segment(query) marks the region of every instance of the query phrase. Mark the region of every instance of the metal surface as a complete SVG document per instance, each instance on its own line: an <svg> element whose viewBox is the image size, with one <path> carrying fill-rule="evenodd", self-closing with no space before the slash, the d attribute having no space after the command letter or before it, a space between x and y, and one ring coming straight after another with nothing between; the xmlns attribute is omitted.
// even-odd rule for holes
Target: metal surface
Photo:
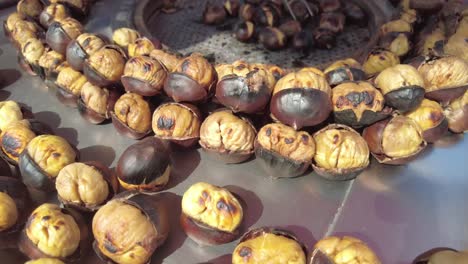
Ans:
<svg viewBox="0 0 468 264"><path fill-rule="evenodd" d="M468 248L468 210L465 203L468 199L467 163L468 159L468 140L461 135L450 135L423 153L421 157L407 166L384 166L372 161L371 167L354 181L344 182L332 182L322 179L313 173L294 179L270 180L259 168L254 160L238 165L224 165L210 159L200 150L184 151L173 153L174 171L166 194L172 209L170 215L172 227L169 239L154 255L152 263L230 263L230 254L235 246L235 242L218 247L200 247L185 236L179 225L180 203L183 192L193 183L203 181L226 187L239 194L245 204L245 217L244 229L269 225L282 227L292 231L310 248L323 236L333 234L352 234L368 242L381 258L383 263L396 264L410 263L421 252L434 247L447 246L459 249ZM64 137L77 146L80 151L82 161L99 160L112 168L126 147L135 142L118 135L111 124L93 126L81 118L76 110L63 106L48 90L40 79L28 76L20 70L16 62L16 52L1 33L0 48L4 52L0 56L0 100L13 100L26 104L38 119L52 126L57 134ZM132 0L105 0L97 3L87 29L109 34L112 26L122 24L125 20L115 21L128 15L123 10L132 4ZM0 251L0 263L23 263L26 259L15 250ZM55 194L46 195L35 192L33 196L40 202L55 201ZM1 21L15 9L11 8L0 11ZM82 263L99 263L90 250L90 257Z"/></svg>

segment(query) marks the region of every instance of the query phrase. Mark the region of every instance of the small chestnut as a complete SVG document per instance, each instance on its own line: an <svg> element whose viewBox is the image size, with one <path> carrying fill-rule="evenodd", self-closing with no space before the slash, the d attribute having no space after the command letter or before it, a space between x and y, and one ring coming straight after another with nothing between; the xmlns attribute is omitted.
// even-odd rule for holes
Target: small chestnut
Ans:
<svg viewBox="0 0 468 264"><path fill-rule="evenodd" d="M346 236L342 237L330 236L320 240L314 245L314 249L311 255L309 264L334 263L341 263L345 264L358 263L381 264L382 263L372 249L361 240L354 237Z"/></svg>
<svg viewBox="0 0 468 264"><path fill-rule="evenodd" d="M78 110L83 118L84 118L93 124L99 124L111 118L110 112L113 110L116 102L120 96L119 92L114 89L101 88L92 84L88 82L83 85L81 91L81 95L78 101Z"/></svg>
<svg viewBox="0 0 468 264"><path fill-rule="evenodd" d="M151 52L155 49L159 49L162 48L160 41L156 39L151 40L145 37L143 37L135 40L135 42L129 44L127 48L128 53L129 57L145 56L149 56Z"/></svg>
<svg viewBox="0 0 468 264"><path fill-rule="evenodd" d="M423 99L422 103L417 108L412 111L405 114L408 117L414 120L421 128L423 132L423 139L429 143L432 143L436 141L446 134L448 130L448 122L444 114L444 110L442 108L439 103L428 99Z"/></svg>
<svg viewBox="0 0 468 264"><path fill-rule="evenodd" d="M69 43L67 47L66 55L67 61L73 69L78 71L82 71L84 62L87 58L95 53L105 45L105 41L101 38L93 34L87 33L83 33Z"/></svg>
<svg viewBox="0 0 468 264"><path fill-rule="evenodd" d="M58 21L66 18L70 16L69 12L65 5L56 3L53 3L44 8L39 17L39 20L42 26L46 28L55 21Z"/></svg>
<svg viewBox="0 0 468 264"><path fill-rule="evenodd" d="M269 50L278 50L284 48L286 45L286 35L281 31L277 28L273 27L266 27L259 31L258 39L259 43L263 44L264 47Z"/></svg>
<svg viewBox="0 0 468 264"><path fill-rule="evenodd" d="M125 54L122 49L117 46L113 45L106 45L86 59L83 66L83 70L85 75L90 82L95 85L102 87L110 86L118 83L124 71L124 69L127 58Z"/></svg>
<svg viewBox="0 0 468 264"><path fill-rule="evenodd" d="M129 59L125 65L124 71L121 80L124 86L126 91L135 93L139 94L143 96L153 96L160 93L163 87L167 74L166 70L158 61L146 56L137 56Z"/></svg>
<svg viewBox="0 0 468 264"><path fill-rule="evenodd" d="M393 20L388 22L384 24L380 27L380 32L381 36L383 36L389 33L394 32L403 32L412 33L413 29L411 24L408 22L404 20L400 19L396 20Z"/></svg>
<svg viewBox="0 0 468 264"><path fill-rule="evenodd" d="M229 15L234 17L238 16L239 10L241 5L241 1L239 0L224 0L224 7L226 11Z"/></svg>
<svg viewBox="0 0 468 264"><path fill-rule="evenodd" d="M81 93L82 88L87 81L88 81L86 77L80 72L75 70L70 67L64 67L58 74L57 78L56 83L58 89L57 92L57 96L60 102L70 107L77 107L77 102Z"/></svg>
<svg viewBox="0 0 468 264"><path fill-rule="evenodd" d="M182 198L182 211L180 219L182 228L187 235L199 245L216 245L225 244L233 241L239 237L239 229L243 219L243 209L240 203L234 195L226 189L203 182L199 182L192 185L184 194Z"/></svg>
<svg viewBox="0 0 468 264"><path fill-rule="evenodd" d="M345 22L345 17L343 13L339 12L327 12L321 14L320 19L319 27L323 29L326 29L336 34L343 31Z"/></svg>
<svg viewBox="0 0 468 264"><path fill-rule="evenodd" d="M407 33L395 32L390 32L383 36L379 39L379 45L384 48L387 49L393 53L400 57L407 55L410 51L412 44L409 39L409 37Z"/></svg>
<svg viewBox="0 0 468 264"><path fill-rule="evenodd" d="M206 24L210 25L219 24L223 23L226 19L227 13L223 5L219 3L216 3L212 1L207 1L203 14L203 22Z"/></svg>
<svg viewBox="0 0 468 264"><path fill-rule="evenodd" d="M134 43L139 37L140 39L140 33L137 31L133 29L127 28L119 28L113 32L112 39L115 44L126 50L129 44Z"/></svg>
<svg viewBox="0 0 468 264"><path fill-rule="evenodd" d="M246 3L245 3L241 5L239 11L239 17L244 21L252 21L254 17L255 13L255 8L252 4Z"/></svg>
<svg viewBox="0 0 468 264"><path fill-rule="evenodd" d="M46 34L46 43L55 51L59 53L64 55L66 54L67 46L73 39L75 39L84 32L83 26L76 20L70 17L57 21L53 22L49 27Z"/></svg>
<svg viewBox="0 0 468 264"><path fill-rule="evenodd" d="M363 65L363 69L365 73L369 76L373 76L379 73L385 69L396 65L400 64L400 60L398 56L392 52L388 50L380 48L378 48L371 51L368 55Z"/></svg>
<svg viewBox="0 0 468 264"><path fill-rule="evenodd" d="M39 0L20 0L17 5L17 12L26 17L28 17L34 20L37 20L43 9L43 5L41 1Z"/></svg>
<svg viewBox="0 0 468 264"><path fill-rule="evenodd" d="M252 22L248 21L244 21L236 25L235 31L235 35L236 39L242 42L246 42L250 41L253 37L255 33L255 26Z"/></svg>
<svg viewBox="0 0 468 264"><path fill-rule="evenodd" d="M328 82L331 86L335 86L340 84L344 82L353 81L361 81L366 79L366 73L362 69L362 65L353 58L347 58L340 60L336 61L326 68L324 72L326 74Z"/></svg>
<svg viewBox="0 0 468 264"><path fill-rule="evenodd" d="M116 102L113 110L111 114L113 124L117 131L121 134L134 139L139 139L150 133L151 127L151 111L148 102L140 95L133 93L126 93L119 98Z"/></svg>
<svg viewBox="0 0 468 264"><path fill-rule="evenodd" d="M17 102L9 100L7 101L1 101L0 104L0 131L2 131L6 129L10 124L11 123L15 121L19 121L23 119L23 114L20 107Z"/></svg>
<svg viewBox="0 0 468 264"><path fill-rule="evenodd" d="M175 70L181 59L181 57L176 53L159 49L156 49L152 50L149 56L153 59L156 60L163 65L166 69L168 73L172 72Z"/></svg>
<svg viewBox="0 0 468 264"><path fill-rule="evenodd" d="M55 51L51 50L50 51L46 51L40 58L38 64L41 67L47 81L55 82L58 75L59 70L58 69L60 65L64 62L65 62L65 57L61 54Z"/></svg>
<svg viewBox="0 0 468 264"><path fill-rule="evenodd" d="M462 96L454 100L444 109L444 113L447 118L449 127L450 130L455 133L462 133L468 131L468 90Z"/></svg>
<svg viewBox="0 0 468 264"><path fill-rule="evenodd" d="M360 6L353 2L349 1L343 1L344 6L343 11L346 17L346 21L348 21L359 26L366 26L368 22L367 19L366 13L364 11Z"/></svg>
<svg viewBox="0 0 468 264"><path fill-rule="evenodd" d="M265 4L256 8L254 14L253 19L256 25L268 27L272 27L276 26L279 22L280 18L280 14L278 10L274 5L269 4Z"/></svg>

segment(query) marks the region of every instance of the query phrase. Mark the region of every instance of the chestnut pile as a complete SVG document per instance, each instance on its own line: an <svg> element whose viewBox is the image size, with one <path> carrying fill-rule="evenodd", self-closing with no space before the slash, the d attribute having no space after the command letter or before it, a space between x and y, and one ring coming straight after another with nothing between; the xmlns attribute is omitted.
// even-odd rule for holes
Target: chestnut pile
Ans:
<svg viewBox="0 0 468 264"><path fill-rule="evenodd" d="M231 0L215 1L207 1L202 17L204 24L213 25L234 24L233 34L238 41L251 43L256 41L269 50L278 50L286 48L288 44L298 51L306 51L314 48L331 49L336 45L336 36L343 31L346 24L354 24L361 26L367 26L366 14L361 7L352 1L334 0L315 0L311 1L295 0L290 1L274 0Z"/></svg>

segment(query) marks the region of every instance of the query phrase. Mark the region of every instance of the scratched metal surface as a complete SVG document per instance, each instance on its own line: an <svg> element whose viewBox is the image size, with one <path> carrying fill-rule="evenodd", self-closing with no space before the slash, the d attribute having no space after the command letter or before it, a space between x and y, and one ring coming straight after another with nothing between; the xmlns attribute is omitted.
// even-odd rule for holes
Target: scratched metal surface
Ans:
<svg viewBox="0 0 468 264"><path fill-rule="evenodd" d="M170 215L172 226L168 240L154 255L152 263L230 263L230 254L235 246L235 242L218 247L200 247L185 236L178 224L181 196L191 184L201 181L227 187L240 195L246 204L244 229L269 225L282 227L293 231L310 248L318 240L327 234L352 234L365 240L373 247L385 263L407 264L423 250L440 246L449 246L459 249L468 248L468 210L464 202L468 199L467 163L468 159L468 140L462 136L449 135L435 147L428 150L417 160L406 166L382 166L373 161L371 167L354 181L346 182L332 182L324 180L312 173L296 179L270 180L257 166L255 160L239 165L224 165L209 159L200 149L173 153L174 170L168 189L165 194L172 207ZM2 35L0 39L0 75L3 81L0 85L0 100L15 100L29 106L37 118L53 127L56 134L64 137L77 146L81 153L82 161L99 160L112 168L124 149L135 141L118 136L111 124L94 126L81 119L76 110L61 105L38 78L28 76L18 68L14 49ZM97 3L87 27L89 31L110 34L111 28L124 25L130 21L133 0L104 0ZM22 263L27 259L15 250L0 251L0 263ZM34 192L33 196L37 202L56 201L55 194L46 195ZM100 263L91 251L89 257L82 263ZM15 9L0 10L1 21Z"/></svg>

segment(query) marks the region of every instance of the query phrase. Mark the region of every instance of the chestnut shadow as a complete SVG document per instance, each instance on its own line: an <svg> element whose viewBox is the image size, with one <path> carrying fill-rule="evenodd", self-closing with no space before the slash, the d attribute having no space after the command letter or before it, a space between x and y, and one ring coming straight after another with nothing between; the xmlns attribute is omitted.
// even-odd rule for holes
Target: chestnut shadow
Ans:
<svg viewBox="0 0 468 264"><path fill-rule="evenodd" d="M182 196L169 192L164 192L157 194L163 196L162 200L168 208L168 217L170 225L170 232L166 241L161 247L157 249L152 257L151 264L159 264L164 262L164 259L171 255L183 245L187 237L180 225L181 207Z"/></svg>
<svg viewBox="0 0 468 264"><path fill-rule="evenodd" d="M240 232L242 234L248 230L259 220L262 215L264 207L259 197L253 192L249 190L246 190L241 187L233 185L223 186L237 197L243 208L244 218Z"/></svg>
<svg viewBox="0 0 468 264"><path fill-rule="evenodd" d="M10 97L11 93L11 92L3 90L0 90L0 101L2 101L6 100Z"/></svg>
<svg viewBox="0 0 468 264"><path fill-rule="evenodd" d="M83 148L79 150L80 154L80 160L84 162L89 161L97 161L101 162L104 166L110 167L112 164L116 156L115 151L112 147L101 145L94 145L96 146L91 146Z"/></svg>
<svg viewBox="0 0 468 264"><path fill-rule="evenodd" d="M51 127L54 131L57 130L57 129L61 123L61 119L59 115L57 113L49 111L41 111L43 112L38 112L33 114L34 117L33 118Z"/></svg>
<svg viewBox="0 0 468 264"><path fill-rule="evenodd" d="M206 262L198 263L199 264L228 264L232 263L232 254L225 254L227 255L223 255L210 260Z"/></svg>
<svg viewBox="0 0 468 264"><path fill-rule="evenodd" d="M279 226L278 228L286 230L292 232L297 238L300 242L304 244L306 248L308 253L309 253L310 249L316 244L318 240L314 237L310 230L302 226L294 225L289 225L285 226Z"/></svg>
<svg viewBox="0 0 468 264"><path fill-rule="evenodd" d="M185 152L177 151L173 151L171 155L172 169L171 175L170 179L166 188L169 189L173 188L187 179L199 165L201 159L198 151L194 149L190 150L186 150Z"/></svg>
<svg viewBox="0 0 468 264"><path fill-rule="evenodd" d="M32 108L28 105L24 103L20 102L18 102L19 107L20 106L22 114L23 114L23 118L28 119L33 119L34 117L34 115L32 111Z"/></svg>
<svg viewBox="0 0 468 264"><path fill-rule="evenodd" d="M15 69L1 69L0 72L0 89L2 89L6 87L11 85L21 78L21 72Z"/></svg>
<svg viewBox="0 0 468 264"><path fill-rule="evenodd" d="M68 142L74 146L76 146L79 144L78 137L78 133L76 129L72 128L58 128L55 130L55 134L58 136L60 136L67 140Z"/></svg>

